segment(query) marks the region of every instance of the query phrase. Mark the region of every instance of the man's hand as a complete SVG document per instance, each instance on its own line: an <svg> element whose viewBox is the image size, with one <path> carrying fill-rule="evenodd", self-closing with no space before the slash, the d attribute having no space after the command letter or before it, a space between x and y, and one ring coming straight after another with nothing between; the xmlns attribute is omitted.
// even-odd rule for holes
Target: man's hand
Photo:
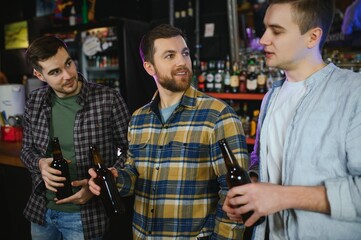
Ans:
<svg viewBox="0 0 361 240"><path fill-rule="evenodd" d="M43 179L45 183L46 188L54 192L57 192L56 188L58 187L62 187L65 185L61 182L63 182L66 180L65 178L60 176L62 172L58 170L51 167L50 166L51 161L52 163L53 158L41 158L39 161L39 168Z"/></svg>
<svg viewBox="0 0 361 240"><path fill-rule="evenodd" d="M241 215L250 211L254 211L253 215L245 222L245 226L250 226L254 224L260 217L275 213L283 209L282 202L283 195L278 193L280 189L281 191L281 186L272 184L262 183L253 183L240 186L234 187L228 191L222 210L226 212L228 217L232 220L241 221Z"/></svg>
<svg viewBox="0 0 361 240"><path fill-rule="evenodd" d="M96 181L94 181L97 176L97 174L93 168L90 168L88 171L88 172L91 177L88 182L89 188L90 191L95 195L99 196L101 191L101 187L94 182ZM115 178L118 177L118 173L116 169L114 168L108 168L111 172L112 174Z"/></svg>
<svg viewBox="0 0 361 240"><path fill-rule="evenodd" d="M74 194L66 198L59 200L56 201L56 204L71 203L77 204L80 205L87 203L94 195L90 192L88 184L88 179L82 179L84 180L74 181L72 182L72 186L75 187L81 187L81 189Z"/></svg>
<svg viewBox="0 0 361 240"><path fill-rule="evenodd" d="M91 177L88 182L89 188L90 191L95 195L99 196L100 194L101 189L99 185L96 184L94 180L97 176L97 175L94 169L92 168L91 167L88 171L88 172Z"/></svg>

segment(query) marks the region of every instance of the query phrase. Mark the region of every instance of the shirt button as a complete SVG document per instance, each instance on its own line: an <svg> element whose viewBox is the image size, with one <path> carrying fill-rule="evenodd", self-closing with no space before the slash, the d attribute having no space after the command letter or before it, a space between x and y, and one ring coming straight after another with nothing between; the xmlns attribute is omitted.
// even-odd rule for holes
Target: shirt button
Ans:
<svg viewBox="0 0 361 240"><path fill-rule="evenodd" d="M159 170L159 167L156 167L156 170Z"/></svg>
<svg viewBox="0 0 361 240"><path fill-rule="evenodd" d="M154 209L151 209L151 213L154 213Z"/></svg>
<svg viewBox="0 0 361 240"><path fill-rule="evenodd" d="M152 189L154 192L156 190L154 186Z"/></svg>

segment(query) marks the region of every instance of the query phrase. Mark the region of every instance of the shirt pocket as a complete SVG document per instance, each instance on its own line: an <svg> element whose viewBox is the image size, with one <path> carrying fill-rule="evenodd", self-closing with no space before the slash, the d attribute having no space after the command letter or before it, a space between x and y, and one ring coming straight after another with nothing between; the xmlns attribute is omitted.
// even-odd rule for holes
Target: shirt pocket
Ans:
<svg viewBox="0 0 361 240"><path fill-rule="evenodd" d="M164 150L162 154L161 167L162 170L167 173L168 177L173 180L185 180L189 181L208 180L213 173L211 166L211 161L208 146L203 145L198 143L188 143L173 141L164 146Z"/></svg>

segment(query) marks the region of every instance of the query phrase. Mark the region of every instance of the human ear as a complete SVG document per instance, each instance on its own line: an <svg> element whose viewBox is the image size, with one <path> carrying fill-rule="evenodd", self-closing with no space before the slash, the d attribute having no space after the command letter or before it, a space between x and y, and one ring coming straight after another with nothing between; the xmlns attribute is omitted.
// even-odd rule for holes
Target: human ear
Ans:
<svg viewBox="0 0 361 240"><path fill-rule="evenodd" d="M38 70L34 69L33 71L33 75L35 76L40 80L44 82L45 82L45 80L42 74L42 72L41 74Z"/></svg>
<svg viewBox="0 0 361 240"><path fill-rule="evenodd" d="M155 73L154 67L153 64L152 64L149 62L145 61L143 64L144 69L145 69L150 76L153 76Z"/></svg>
<svg viewBox="0 0 361 240"><path fill-rule="evenodd" d="M323 34L323 33L322 29L317 27L318 28L314 28L310 30L309 29L308 38L307 47L310 48L312 48L319 44L320 41Z"/></svg>

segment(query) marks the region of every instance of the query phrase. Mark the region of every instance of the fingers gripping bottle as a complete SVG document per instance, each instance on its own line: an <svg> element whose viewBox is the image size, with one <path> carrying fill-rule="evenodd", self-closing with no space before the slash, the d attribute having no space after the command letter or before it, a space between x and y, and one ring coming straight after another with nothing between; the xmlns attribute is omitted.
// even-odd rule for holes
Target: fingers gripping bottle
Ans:
<svg viewBox="0 0 361 240"><path fill-rule="evenodd" d="M52 141L52 150L53 160L50 165L51 167L61 171L61 177L65 177L67 181L63 182L64 186L62 187L57 187L56 197L60 200L61 199L66 198L72 195L72 189L70 176L69 171L68 163L63 157L58 137L54 137Z"/></svg>
<svg viewBox="0 0 361 240"><path fill-rule="evenodd" d="M91 145L90 150L92 158L94 165L94 169L97 174L95 181L95 183L101 187L100 197L102 201L108 217L113 217L113 216L122 214L125 212L125 208L120 196L113 176L110 170L104 166L103 160L100 155L95 146Z"/></svg>
<svg viewBox="0 0 361 240"><path fill-rule="evenodd" d="M222 139L218 142L221 149L224 160L226 164L227 170L227 176L226 178L228 187L231 188L237 186L246 184L251 183L251 180L249 176L247 171L239 165L233 153L230 149L226 140L227 139ZM243 222L246 222L249 217L253 214L253 211L251 211L241 215L242 217ZM255 226L261 224L265 219L266 218L262 217L252 226Z"/></svg>

